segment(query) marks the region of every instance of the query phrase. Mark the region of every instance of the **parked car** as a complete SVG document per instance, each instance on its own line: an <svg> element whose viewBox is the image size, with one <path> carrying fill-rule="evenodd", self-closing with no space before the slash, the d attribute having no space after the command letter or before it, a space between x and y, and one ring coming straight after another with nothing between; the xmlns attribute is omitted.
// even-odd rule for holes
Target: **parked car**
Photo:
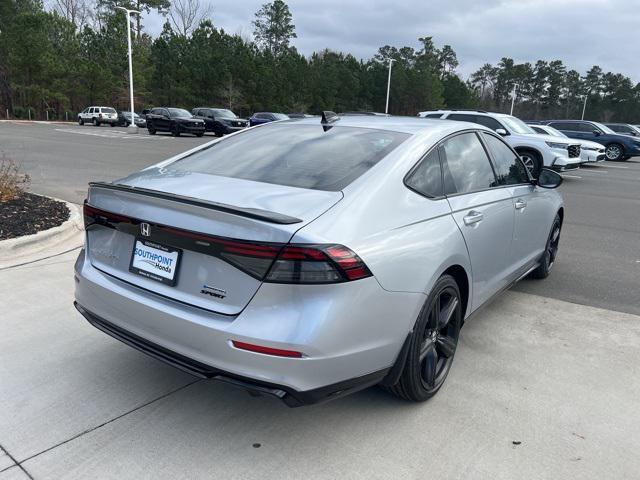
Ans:
<svg viewBox="0 0 640 480"><path fill-rule="evenodd" d="M595 163L605 161L605 147L598 143L586 140L576 139L580 142L581 148L581 159L583 164L588 163ZM569 138L565 134L554 128L548 125L540 125L533 122L527 122L528 125L535 131L540 134Z"/></svg>
<svg viewBox="0 0 640 480"><path fill-rule="evenodd" d="M248 120L238 117L235 113L228 109L204 107L199 107L192 110L193 117L204 121L206 131L211 131L217 136L233 133L248 127Z"/></svg>
<svg viewBox="0 0 640 480"><path fill-rule="evenodd" d="M507 143L517 151L535 178L544 166L560 172L579 168L581 163L580 144L575 141L560 139L556 137L539 135L529 126L519 119L509 115L478 110L437 110L439 111L419 112L419 116L424 118L453 120L477 123L486 126L502 136Z"/></svg>
<svg viewBox="0 0 640 480"><path fill-rule="evenodd" d="M640 129L636 126L630 124L620 123L604 123L605 126L609 128L614 132L635 137L640 137Z"/></svg>
<svg viewBox="0 0 640 480"><path fill-rule="evenodd" d="M119 126L129 126L131 123L131 111L117 111L118 119L116 124ZM136 113L134 111L134 121L135 125L141 128L146 128L146 119L142 118Z"/></svg>
<svg viewBox="0 0 640 480"><path fill-rule="evenodd" d="M153 135L160 131L169 132L174 136L179 136L183 133L187 133L202 137L205 132L205 126L204 121L193 117L191 113L186 110L181 108L162 107L152 108L146 116L147 127L149 134Z"/></svg>
<svg viewBox="0 0 640 480"><path fill-rule="evenodd" d="M280 120L286 120L290 118L287 115L282 113L264 112L257 112L252 115L249 119L250 126L253 126Z"/></svg>
<svg viewBox="0 0 640 480"><path fill-rule="evenodd" d="M113 127L115 126L118 120L118 116L116 110L110 107L96 106L92 106L85 109L78 114L78 121L79 125L83 125L86 123L90 123L95 126L99 126L103 124L108 124Z"/></svg>
<svg viewBox="0 0 640 480"><path fill-rule="evenodd" d="M75 264L75 297L77 310L97 328L137 349L191 374L234 384L257 394L273 396L292 406L329 400L380 383L402 398L423 402L438 391L450 370L463 321L501 291L529 273L540 279L548 276L555 262L565 213L560 193L551 190L563 181L559 174L545 168L534 181L519 156L498 134L478 124L395 117L340 117L327 112L323 117L280 122L246 130L205 145L111 183L91 183L84 209L87 242Z"/></svg>
<svg viewBox="0 0 640 480"><path fill-rule="evenodd" d="M640 155L640 140L626 135L619 134L602 124L597 122L578 120L548 120L540 123L551 126L564 133L571 138L588 140L597 142L605 146L605 154L606 160L615 161L621 161L626 160L631 157Z"/></svg>

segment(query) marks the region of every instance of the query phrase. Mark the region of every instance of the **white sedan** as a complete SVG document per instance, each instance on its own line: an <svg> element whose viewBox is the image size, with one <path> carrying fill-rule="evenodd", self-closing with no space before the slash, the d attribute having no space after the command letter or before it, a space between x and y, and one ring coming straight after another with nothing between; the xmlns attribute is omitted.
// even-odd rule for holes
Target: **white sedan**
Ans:
<svg viewBox="0 0 640 480"><path fill-rule="evenodd" d="M605 159L605 147L599 143L580 139L571 139L580 142L581 146L581 157L582 163L590 163L603 162ZM539 134L569 138L568 136L553 127L546 125L529 124L529 126Z"/></svg>

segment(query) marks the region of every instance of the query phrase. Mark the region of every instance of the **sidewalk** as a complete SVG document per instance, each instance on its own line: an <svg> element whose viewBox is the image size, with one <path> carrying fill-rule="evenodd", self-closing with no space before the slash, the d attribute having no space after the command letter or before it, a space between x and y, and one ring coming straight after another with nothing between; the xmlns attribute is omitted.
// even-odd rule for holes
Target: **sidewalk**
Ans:
<svg viewBox="0 0 640 480"><path fill-rule="evenodd" d="M254 398L231 386L193 378L129 348L91 327L73 308L73 264L78 250L38 262L0 271L0 295L3 307L0 325L0 447L0 480L28 478L25 472L37 479L120 478L187 478L254 479L345 478L570 479L636 478L640 467L640 416L637 411L640 394L640 317L514 292L508 292L465 326L450 377L440 393L426 404L409 404L375 388L323 405L292 410L269 398Z"/></svg>

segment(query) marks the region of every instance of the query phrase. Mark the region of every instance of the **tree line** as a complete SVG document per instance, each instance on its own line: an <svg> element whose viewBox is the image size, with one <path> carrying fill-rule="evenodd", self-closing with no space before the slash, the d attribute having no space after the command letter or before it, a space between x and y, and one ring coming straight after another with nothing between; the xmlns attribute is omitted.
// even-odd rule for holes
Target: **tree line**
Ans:
<svg viewBox="0 0 640 480"><path fill-rule="evenodd" d="M26 118L30 110L32 118L62 119L68 111L72 118L87 105L107 105L128 109L128 74L125 14L114 7L119 4L145 12L158 11L167 21L157 37L150 36L138 16L132 16L134 78L136 110L156 105L182 106L189 109L196 106L223 106L245 115L259 110L317 113L323 110L344 111L363 110L384 111L389 60L393 59L389 113L414 116L418 111L439 108L473 108L509 112L513 91L516 95L515 115L525 118L580 118L585 97L587 101L587 119L637 123L640 109L640 87L623 74L606 72L596 65L583 74L564 65L561 60L520 63L505 57L496 65L486 64L464 81L457 72L459 61L451 45L437 46L431 36L420 37L414 47L384 46L370 59L359 59L348 53L324 49L304 57L291 42L296 38L294 18L284 0L267 3L253 16L253 38L226 32L214 24L208 2L197 0L47 0L1 0L0 5L0 119L8 111L11 117Z"/></svg>

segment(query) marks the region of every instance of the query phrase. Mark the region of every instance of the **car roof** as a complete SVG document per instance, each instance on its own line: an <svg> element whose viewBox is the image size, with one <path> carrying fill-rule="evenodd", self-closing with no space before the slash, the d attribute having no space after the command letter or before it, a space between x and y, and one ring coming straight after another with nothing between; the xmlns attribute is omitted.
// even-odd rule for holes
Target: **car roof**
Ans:
<svg viewBox="0 0 640 480"><path fill-rule="evenodd" d="M431 130L454 131L468 129L474 129L490 131L491 130L476 123L421 118L417 117L393 116L385 116L356 115L352 116L339 116L339 120L328 124L332 126L368 128L393 131L405 133L413 135ZM289 123L297 125L318 125L320 122L318 117L290 120L286 120L278 123Z"/></svg>

